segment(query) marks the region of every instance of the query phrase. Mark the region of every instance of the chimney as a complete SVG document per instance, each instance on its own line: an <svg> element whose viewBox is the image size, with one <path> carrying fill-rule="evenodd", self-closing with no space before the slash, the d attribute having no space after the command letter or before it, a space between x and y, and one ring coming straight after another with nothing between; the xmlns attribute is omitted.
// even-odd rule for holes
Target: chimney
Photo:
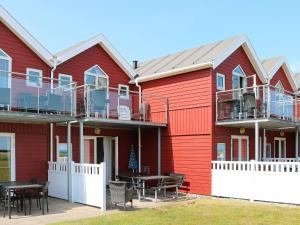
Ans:
<svg viewBox="0 0 300 225"><path fill-rule="evenodd" d="M137 69L138 67L138 61L136 60L131 61L133 62L133 69Z"/></svg>

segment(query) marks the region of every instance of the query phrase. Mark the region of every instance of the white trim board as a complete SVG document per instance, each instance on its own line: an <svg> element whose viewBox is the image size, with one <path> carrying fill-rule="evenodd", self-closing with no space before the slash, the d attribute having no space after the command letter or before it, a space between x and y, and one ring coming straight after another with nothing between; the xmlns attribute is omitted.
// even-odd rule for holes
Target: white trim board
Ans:
<svg viewBox="0 0 300 225"><path fill-rule="evenodd" d="M58 60L58 64L56 65L59 65L77 55L98 44L108 53L121 68L129 77L129 78L133 79L136 73L129 64L113 46L110 42L103 34L100 34L95 36L88 40L84 41L79 44L73 46L55 54Z"/></svg>

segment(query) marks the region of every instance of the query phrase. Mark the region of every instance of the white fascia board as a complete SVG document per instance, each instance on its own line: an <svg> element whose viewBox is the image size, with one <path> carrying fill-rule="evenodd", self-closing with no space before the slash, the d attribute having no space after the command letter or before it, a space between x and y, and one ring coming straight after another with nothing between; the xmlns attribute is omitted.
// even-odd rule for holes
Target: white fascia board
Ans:
<svg viewBox="0 0 300 225"><path fill-rule="evenodd" d="M282 67L285 73L286 74L290 84L294 92L298 90L298 86L296 80L295 81L295 76L290 67L288 63L286 58L284 57L280 57L280 59L277 63L268 74L270 80L272 79L278 70Z"/></svg>
<svg viewBox="0 0 300 225"><path fill-rule="evenodd" d="M191 66L177 69L175 69L168 71L155 74L143 77L139 77L135 79L139 82L139 83L148 81L153 80L159 79L176 75L181 74L198 70L210 68L212 67L212 62L206 62L208 63L204 63Z"/></svg>
<svg viewBox="0 0 300 225"><path fill-rule="evenodd" d="M256 53L246 35L241 35L235 42L216 58L213 61L213 70L217 67L223 62L235 51L240 47L242 46L246 53L251 63L255 69L257 73L257 74L262 82L265 83L267 82L266 78L266 74L264 69L259 59L258 58Z"/></svg>
<svg viewBox="0 0 300 225"><path fill-rule="evenodd" d="M133 70L129 64L105 37L104 35L100 34L96 36L87 41L84 42L75 47L57 54L58 60L58 65L85 51L90 48L98 44L109 54L131 79L135 76L136 72Z"/></svg>
<svg viewBox="0 0 300 225"><path fill-rule="evenodd" d="M29 33L22 25L18 23L16 19L11 15L0 5L0 20L20 39L34 52L47 64L52 68L53 64L51 60L53 56L46 48Z"/></svg>

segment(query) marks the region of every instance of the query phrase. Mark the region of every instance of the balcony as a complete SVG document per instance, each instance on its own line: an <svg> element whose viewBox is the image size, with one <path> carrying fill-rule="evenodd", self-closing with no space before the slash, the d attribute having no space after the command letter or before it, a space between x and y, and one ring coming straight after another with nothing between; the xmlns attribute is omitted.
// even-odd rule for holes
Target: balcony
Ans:
<svg viewBox="0 0 300 225"><path fill-rule="evenodd" d="M135 124L167 125L167 98L148 93L141 93L133 91L128 91L128 93L120 93L118 89L113 87L105 88L99 88L89 85L85 85L77 87L77 118L84 118L87 120L99 121L112 123Z"/></svg>
<svg viewBox="0 0 300 225"><path fill-rule="evenodd" d="M73 120L75 118L76 110L76 83L71 83L67 85L63 85L58 79L51 79L47 77L42 77L12 72L0 71L0 117L1 121L10 122L57 122Z"/></svg>
<svg viewBox="0 0 300 225"><path fill-rule="evenodd" d="M298 113L297 115L298 102L297 95L286 91L281 91L274 87L269 85L262 85L260 86L256 86L230 90L222 91L216 93L216 123L231 123L263 119L276 121L293 123L298 122Z"/></svg>

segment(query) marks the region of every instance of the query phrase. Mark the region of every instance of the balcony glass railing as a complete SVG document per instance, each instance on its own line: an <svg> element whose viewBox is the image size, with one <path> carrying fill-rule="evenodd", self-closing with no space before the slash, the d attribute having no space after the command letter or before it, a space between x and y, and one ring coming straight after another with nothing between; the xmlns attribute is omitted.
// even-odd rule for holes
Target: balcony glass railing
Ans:
<svg viewBox="0 0 300 225"><path fill-rule="evenodd" d="M139 94L138 92L130 91L128 93L124 93L120 94L118 89L110 87L108 88L98 88L91 85L84 85L77 88L77 116L80 117L125 120L129 121L130 120L158 123L167 123L167 102L166 98L159 96L151 94L145 93Z"/></svg>
<svg viewBox="0 0 300 225"><path fill-rule="evenodd" d="M59 79L51 79L47 77L35 77L24 74L12 72L0 71L0 110L2 111L19 112L54 115L69 116L75 116L76 110L76 83L73 82L66 85L61 85Z"/></svg>
<svg viewBox="0 0 300 225"><path fill-rule="evenodd" d="M245 88L222 91L216 93L216 120L218 121L243 120L247 119L266 118L274 118L282 120L291 121L297 120L297 111L298 105L297 96L292 93L286 91L282 91L272 86L268 85L260 85L262 86L249 87Z"/></svg>

